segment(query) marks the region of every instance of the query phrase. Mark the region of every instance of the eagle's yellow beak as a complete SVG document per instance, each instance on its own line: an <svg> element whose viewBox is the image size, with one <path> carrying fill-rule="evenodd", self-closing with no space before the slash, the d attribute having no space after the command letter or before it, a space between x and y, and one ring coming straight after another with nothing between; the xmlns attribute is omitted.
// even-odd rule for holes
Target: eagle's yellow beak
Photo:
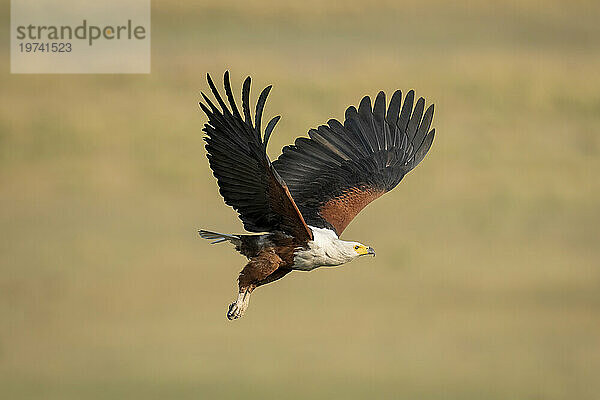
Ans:
<svg viewBox="0 0 600 400"><path fill-rule="evenodd" d="M375 250L371 247L369 247L362 245L355 247L355 251L360 255L371 255L375 256Z"/></svg>

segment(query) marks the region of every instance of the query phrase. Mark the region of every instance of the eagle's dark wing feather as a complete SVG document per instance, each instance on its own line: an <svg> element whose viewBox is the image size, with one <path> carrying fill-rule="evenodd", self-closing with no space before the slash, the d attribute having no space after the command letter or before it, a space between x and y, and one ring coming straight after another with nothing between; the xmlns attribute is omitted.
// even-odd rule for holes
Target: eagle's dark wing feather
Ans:
<svg viewBox="0 0 600 400"><path fill-rule="evenodd" d="M430 130L434 109L432 104L424 113L425 100L421 97L414 105L414 92L410 90L402 103L402 94L399 90L393 94L386 112L386 101L384 92L378 93L373 108L369 96L362 98L358 110L352 106L347 109L343 125L333 118L328 124L309 131L309 138L298 138L293 145L284 147L282 155L272 164L287 184L294 199L306 221L309 225L334 229L339 235L356 215L370 202L394 188L406 174L420 163L428 151L433 141L435 130Z"/></svg>
<svg viewBox="0 0 600 400"><path fill-rule="evenodd" d="M236 105L230 85L229 72L224 74L224 86L229 107L219 94L209 74L207 74L208 83L220 109L202 92L202 96L206 104L200 102L200 106L209 119L204 127L207 156L225 202L237 211L245 229L252 232L281 231L293 235L300 241L312 240L312 234L294 202L286 185L272 165L266 153L267 141L279 117L275 117L268 123L263 141L260 130L263 110L271 85L264 89L259 97L255 113L255 127L251 119L249 99L250 91L250 76L244 82L242 92L242 101L243 119Z"/></svg>

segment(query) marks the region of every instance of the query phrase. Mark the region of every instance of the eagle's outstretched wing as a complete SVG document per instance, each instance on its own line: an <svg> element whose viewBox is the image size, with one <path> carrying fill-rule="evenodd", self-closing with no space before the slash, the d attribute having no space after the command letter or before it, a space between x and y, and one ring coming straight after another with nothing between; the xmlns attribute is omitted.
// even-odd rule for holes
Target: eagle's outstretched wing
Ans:
<svg viewBox="0 0 600 400"><path fill-rule="evenodd" d="M218 182L220 192L226 203L231 206L238 212L246 230L253 232L280 231L289 233L301 241L312 240L312 234L293 200L285 183L273 167L266 153L266 147L269 137L280 117L275 117L267 125L263 139L261 135L261 123L263 110L271 85L264 89L259 97L255 112L255 126L250 115L250 76L244 81L242 93L242 106L244 117L242 118L234 100L228 72L224 74L224 86L230 110L219 94L209 74L207 74L208 83L221 109L217 108L203 92L202 96L206 104L200 102L200 106L209 119L204 127L206 146L210 166Z"/></svg>
<svg viewBox="0 0 600 400"><path fill-rule="evenodd" d="M386 100L383 91L377 95L373 109L369 96L363 97L358 109L352 106L346 110L344 125L334 119L329 120L328 124L309 131L309 138L298 138L294 145L283 147L283 154L272 164L287 184L293 197L308 225L333 229L339 235L359 212L369 203L395 187L407 173L419 164L425 156L433 141L435 130L429 131L433 116L433 104L424 112L425 100L419 97L413 111L414 93L411 89L407 94L402 105L402 92L395 91L386 112Z"/></svg>

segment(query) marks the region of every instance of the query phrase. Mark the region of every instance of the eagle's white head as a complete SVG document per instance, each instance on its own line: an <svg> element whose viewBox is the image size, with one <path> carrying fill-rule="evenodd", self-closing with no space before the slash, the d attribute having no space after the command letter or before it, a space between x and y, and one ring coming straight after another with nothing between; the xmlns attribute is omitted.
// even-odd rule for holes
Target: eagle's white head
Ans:
<svg viewBox="0 0 600 400"><path fill-rule="evenodd" d="M351 260L360 256L365 255L371 255L375 256L375 252L373 248L358 242L338 240L338 239L336 243L337 247L339 247L346 257L350 258Z"/></svg>
<svg viewBox="0 0 600 400"><path fill-rule="evenodd" d="M344 264L364 255L375 255L375 250L371 247L358 242L350 241L346 241L339 239L335 232L329 229L311 227L313 234L313 241L308 243L308 249L302 249L296 252L294 260L296 269L309 270L322 266L335 266Z"/></svg>

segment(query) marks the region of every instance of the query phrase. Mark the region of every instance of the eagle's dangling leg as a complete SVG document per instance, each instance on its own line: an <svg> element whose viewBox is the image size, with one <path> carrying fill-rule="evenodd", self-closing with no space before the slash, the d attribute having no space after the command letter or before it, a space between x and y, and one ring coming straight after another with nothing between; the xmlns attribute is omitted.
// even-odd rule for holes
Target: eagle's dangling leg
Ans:
<svg viewBox="0 0 600 400"><path fill-rule="evenodd" d="M265 279L277 270L283 261L275 252L272 248L260 252L258 256L252 258L241 272L238 278L239 291L237 300L230 305L227 314L229 320L237 319L243 315L248 307L250 295L254 289L264 283Z"/></svg>
<svg viewBox="0 0 600 400"><path fill-rule="evenodd" d="M251 290L247 289L247 290L239 292L238 297L236 301L230 304L227 314L227 318L230 320L236 319L242 316L247 308L248 307Z"/></svg>

